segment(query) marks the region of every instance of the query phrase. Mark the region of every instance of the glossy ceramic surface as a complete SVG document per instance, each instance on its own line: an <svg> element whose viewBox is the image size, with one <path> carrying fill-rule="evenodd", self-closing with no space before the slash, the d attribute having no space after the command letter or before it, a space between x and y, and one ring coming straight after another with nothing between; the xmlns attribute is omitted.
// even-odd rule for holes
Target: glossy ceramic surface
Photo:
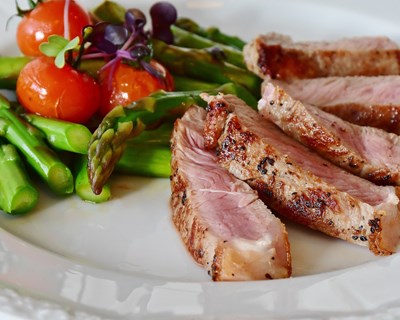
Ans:
<svg viewBox="0 0 400 320"><path fill-rule="evenodd" d="M185 250L170 220L169 198L170 194L169 180L118 176L112 179L113 199L107 203L99 205L85 203L74 196L63 199L53 196L42 187L40 203L35 211L23 217L11 217L0 213L0 310L6 315L24 319L174 319L178 318L203 319L283 319L355 318L393 319L400 315L400 294L397 283L400 279L400 256L375 257L368 250L320 234L298 226L288 225L292 251L294 272L292 278L283 280L231 283L213 283L204 270L195 264ZM386 35L400 43L399 2L369 0L324 2L315 0L269 1L188 0L175 2L180 16L191 16L204 26L218 26L227 33L235 34L248 40L260 33L273 31L290 35L296 40L330 40L342 37L362 35ZM0 4L0 52L5 55L17 54L14 38L18 18L12 18L5 32L6 19L15 12L14 0L2 0ZM143 0L137 0L129 5L147 10L152 2ZM90 0L79 2L90 8L99 2ZM122 2L128 6L128 0Z"/></svg>

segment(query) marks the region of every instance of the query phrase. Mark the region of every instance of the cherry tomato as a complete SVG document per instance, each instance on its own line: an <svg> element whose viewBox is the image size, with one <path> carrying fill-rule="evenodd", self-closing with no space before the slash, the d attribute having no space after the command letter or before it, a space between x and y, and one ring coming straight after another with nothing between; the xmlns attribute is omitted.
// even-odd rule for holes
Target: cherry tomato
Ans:
<svg viewBox="0 0 400 320"><path fill-rule="evenodd" d="M51 0L37 4L35 8L24 16L18 25L16 36L18 46L23 54L30 56L37 56L42 55L39 49L40 43L47 41L48 36L55 34L64 36L64 10L65 0ZM90 24L90 18L87 12L73 0L71 0L69 7L69 33L70 39L81 36L83 27Z"/></svg>
<svg viewBox="0 0 400 320"><path fill-rule="evenodd" d="M60 69L56 67L52 58L41 56L28 63L21 71L17 80L16 89L17 97L22 106L30 112L38 114L47 117L80 123L86 123L98 109L100 98L100 88L96 81L88 75L78 71L67 65Z"/></svg>
<svg viewBox="0 0 400 320"><path fill-rule="evenodd" d="M147 96L153 92L160 90L172 91L174 86L171 74L160 64L153 59L150 64L165 76L165 84L145 70L138 69L123 63L119 62L113 71L111 67L105 69L100 73L101 99L99 112L102 116L106 115L111 109L118 105L126 106L136 100ZM109 72L113 72L111 76Z"/></svg>

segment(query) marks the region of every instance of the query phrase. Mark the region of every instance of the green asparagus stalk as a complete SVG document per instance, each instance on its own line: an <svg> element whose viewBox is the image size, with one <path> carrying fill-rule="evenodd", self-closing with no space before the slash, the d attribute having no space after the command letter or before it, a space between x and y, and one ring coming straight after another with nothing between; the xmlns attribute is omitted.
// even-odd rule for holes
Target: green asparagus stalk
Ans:
<svg viewBox="0 0 400 320"><path fill-rule="evenodd" d="M32 114L24 114L23 116L30 124L43 132L46 139L51 146L57 149L82 154L87 154L88 145L92 134L86 126L80 124L48 118Z"/></svg>
<svg viewBox="0 0 400 320"><path fill-rule="evenodd" d="M105 0L98 6L92 11L92 15L94 16L95 20L102 21L110 22L111 23L120 24L124 23L125 19L125 17L126 9L118 3L113 1L107 0Z"/></svg>
<svg viewBox="0 0 400 320"><path fill-rule="evenodd" d="M213 82L221 84L231 82L239 84L246 88L258 99L260 95L260 91L261 79L257 76L249 71L237 67L215 58L205 49L188 49L166 44L166 43L153 39L154 57L159 61L170 71L174 74L193 78L209 82Z"/></svg>
<svg viewBox="0 0 400 320"><path fill-rule="evenodd" d="M72 193L74 187L72 174L69 169L47 145L36 135L31 133L29 129L30 125L17 116L14 112L10 110L9 104L7 100L0 96L0 135L5 138L18 149L25 156L26 160L56 194L68 194Z"/></svg>
<svg viewBox="0 0 400 320"><path fill-rule="evenodd" d="M152 145L165 146L169 147L170 143L171 133L173 129L173 122L165 122L160 125L154 128L144 130L138 135L133 137L127 141L127 147L138 145Z"/></svg>
<svg viewBox="0 0 400 320"><path fill-rule="evenodd" d="M141 176L168 178L171 173L170 163L171 159L171 151L169 146L162 145L155 143L143 144L139 144L131 142L128 142L124 152L121 158L117 163L115 169L116 172Z"/></svg>
<svg viewBox="0 0 400 320"><path fill-rule="evenodd" d="M196 34L209 39L213 41L233 47L238 48L236 49L242 50L246 43L246 42L238 37L225 34L215 27L212 27L205 29L200 26L194 21L188 18L180 18L176 21L175 25L185 30Z"/></svg>
<svg viewBox="0 0 400 320"><path fill-rule="evenodd" d="M87 166L87 156L79 156L75 163L75 193L83 200L88 202L97 203L101 203L106 201L110 199L111 195L111 190L109 184L105 184L100 194L94 194L91 187L88 175Z"/></svg>
<svg viewBox="0 0 400 320"><path fill-rule="evenodd" d="M183 77L174 75L174 82L176 91L195 91L204 90L202 91L212 90L218 87L220 85L216 84L210 83L195 79L191 78ZM256 109L258 101L253 94L249 92L246 88L238 84L234 84L236 94L250 106Z"/></svg>
<svg viewBox="0 0 400 320"><path fill-rule="evenodd" d="M192 32L187 31L176 26L172 24L171 29L174 36L174 45L181 47L200 49L209 48L210 50L217 49L221 51L223 58L223 60L236 66L240 68L246 69L246 66L244 62L242 51L238 49L225 45L215 42L209 39L203 37Z"/></svg>
<svg viewBox="0 0 400 320"><path fill-rule="evenodd" d="M157 128L143 131L140 135L134 137L128 140L126 147L122 155L121 159L117 162L115 170L117 172L143 176L166 178L170 176L171 169L170 168L171 155L170 144L170 139L173 126L173 122L165 122Z"/></svg>
<svg viewBox="0 0 400 320"><path fill-rule="evenodd" d="M91 182L92 189L95 194L99 194L103 186L106 182L113 171L116 164L122 156L128 139L141 133L145 128L161 120L166 117L174 116L175 118L181 116L191 105L196 104L205 108L206 103L199 95L204 91L176 92L168 92L160 91L142 99L135 101L128 107L118 106L108 113L94 133L89 144L88 161L89 178ZM212 90L207 91L208 94L229 93L241 97L238 86L229 83Z"/></svg>
<svg viewBox="0 0 400 320"><path fill-rule="evenodd" d="M23 163L14 146L10 144L0 144L0 209L11 214L21 214L29 211L35 207L38 201L39 193L31 183L27 177Z"/></svg>
<svg viewBox="0 0 400 320"><path fill-rule="evenodd" d="M17 78L21 70L32 58L22 56L14 57L8 57L0 56L0 88L5 89L15 89Z"/></svg>
<svg viewBox="0 0 400 320"><path fill-rule="evenodd" d="M196 79L186 77L182 76L173 75L174 81L174 85L175 91L184 91L203 90L207 90L212 89L218 87L218 84L214 83L207 82Z"/></svg>

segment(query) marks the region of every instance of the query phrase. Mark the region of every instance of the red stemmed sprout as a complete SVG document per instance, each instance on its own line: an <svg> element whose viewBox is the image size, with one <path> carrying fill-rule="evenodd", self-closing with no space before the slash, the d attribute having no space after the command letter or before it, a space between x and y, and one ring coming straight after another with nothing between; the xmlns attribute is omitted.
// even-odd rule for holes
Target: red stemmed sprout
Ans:
<svg viewBox="0 0 400 320"><path fill-rule="evenodd" d="M145 28L147 22L146 17L143 12L137 9L130 9L126 11L124 24L115 24L106 22L102 22L86 27L84 31L85 36L84 40L85 50L79 59L86 59L101 58L107 61L103 68L114 68L122 59L126 63L145 70L161 81L165 81L163 75L150 64L153 53L151 42L151 38L159 39L168 43L172 43L173 39L172 33L169 27L176 21L177 15L175 7L171 4L167 2L160 2L153 5L150 10L150 14L152 21L152 31L146 31Z"/></svg>

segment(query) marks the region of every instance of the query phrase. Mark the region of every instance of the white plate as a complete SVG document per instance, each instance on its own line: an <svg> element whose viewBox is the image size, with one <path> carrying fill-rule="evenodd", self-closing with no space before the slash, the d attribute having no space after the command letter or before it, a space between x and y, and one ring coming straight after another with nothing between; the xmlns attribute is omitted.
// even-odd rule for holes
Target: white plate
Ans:
<svg viewBox="0 0 400 320"><path fill-rule="evenodd" d="M73 196L65 199L54 197L43 188L39 205L35 211L25 216L15 218L0 213L0 308L4 315L33 319L129 319L133 318L160 319L175 319L179 316L192 319L242 319L289 318L293 319L366 317L388 319L400 315L400 291L397 284L400 279L400 256L375 257L366 249L324 236L304 228L288 225L292 249L294 273L292 279L238 283L213 283L205 271L195 264L185 250L170 220L169 195L169 180L126 177L114 177L113 182L113 200L99 206L85 203ZM400 43L400 2L367 0L324 2L315 0L271 1L248 0L244 2L223 0L174 1L181 16L193 17L204 26L217 25L227 33L236 34L247 40L262 32L275 31L290 35L297 40L318 40L360 35L386 35ZM14 13L14 0L1 0L0 5L1 54L13 54L17 53L14 41L17 18L11 20L8 30L4 32L6 19ZM148 11L150 1L135 0L134 5ZM81 1L86 7L93 7L98 1Z"/></svg>

